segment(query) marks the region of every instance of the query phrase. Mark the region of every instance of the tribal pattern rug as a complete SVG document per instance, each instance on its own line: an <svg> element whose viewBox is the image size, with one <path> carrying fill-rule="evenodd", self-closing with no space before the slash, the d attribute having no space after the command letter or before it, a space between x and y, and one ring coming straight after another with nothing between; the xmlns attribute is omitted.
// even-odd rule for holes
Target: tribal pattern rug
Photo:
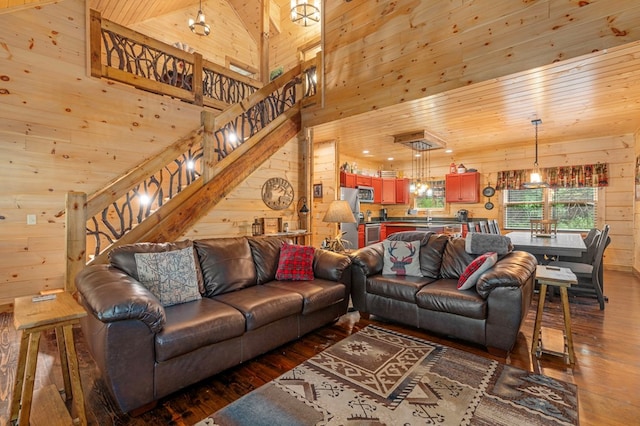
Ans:
<svg viewBox="0 0 640 426"><path fill-rule="evenodd" d="M461 425L578 425L577 387L571 384L509 366L476 355L371 325L318 354L287 373L246 395L200 422L197 426L233 425Z"/></svg>

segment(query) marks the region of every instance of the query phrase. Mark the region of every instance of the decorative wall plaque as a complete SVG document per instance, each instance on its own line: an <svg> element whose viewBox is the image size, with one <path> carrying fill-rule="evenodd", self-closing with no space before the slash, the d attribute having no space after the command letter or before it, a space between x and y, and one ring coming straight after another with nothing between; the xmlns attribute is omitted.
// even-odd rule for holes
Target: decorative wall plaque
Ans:
<svg viewBox="0 0 640 426"><path fill-rule="evenodd" d="M286 209L292 202L294 198L294 190L290 183L285 178L275 177L267 180L262 187L262 200L270 209L279 210Z"/></svg>

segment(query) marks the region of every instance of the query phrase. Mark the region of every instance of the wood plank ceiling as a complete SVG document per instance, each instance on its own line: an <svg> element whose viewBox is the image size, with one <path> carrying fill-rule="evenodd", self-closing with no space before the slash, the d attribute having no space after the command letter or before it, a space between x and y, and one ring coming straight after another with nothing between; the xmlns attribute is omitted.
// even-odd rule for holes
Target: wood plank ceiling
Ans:
<svg viewBox="0 0 640 426"><path fill-rule="evenodd" d="M636 42L618 47L473 85L314 127L314 140L339 139L342 152L354 157L363 157L362 150L369 150L368 158L384 164L386 157L409 158L407 148L393 142L393 135L424 129L444 140L459 159L465 153L501 149L518 146L533 146L536 131L530 120L537 118L543 119L539 129L539 143L542 149L552 149L553 143L616 135L630 134L640 130L640 43ZM435 151L434 155L446 155L441 151Z"/></svg>
<svg viewBox="0 0 640 426"><path fill-rule="evenodd" d="M394 145L392 135L425 129L443 139L456 155L492 148L532 144L535 130L531 123L534 118L543 119L538 134L541 146L567 140L634 133L640 129L640 43L635 43L591 54L505 77L484 82L410 102L321 125L314 127L315 141L340 139L342 152L353 157L362 157L365 149L370 151L369 160L382 163L390 156L409 158L406 147ZM125 25L159 16L178 9L199 7L195 0L143 0L135 2L124 0L90 0L90 6L100 11L106 18ZM259 38L260 1L227 0L255 39ZM274 0L271 7L278 5L285 13L289 0Z"/></svg>

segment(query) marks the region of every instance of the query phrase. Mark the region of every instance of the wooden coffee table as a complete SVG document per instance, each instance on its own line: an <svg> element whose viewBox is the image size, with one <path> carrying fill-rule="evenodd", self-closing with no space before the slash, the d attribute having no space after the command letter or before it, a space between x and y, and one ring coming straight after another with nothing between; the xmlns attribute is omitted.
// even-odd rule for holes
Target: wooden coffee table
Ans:
<svg viewBox="0 0 640 426"><path fill-rule="evenodd" d="M80 378L76 352L73 337L73 325L79 323L79 319L87 315L85 311L69 293L55 293L55 298L50 300L36 301L30 296L15 299L14 314L14 324L16 329L22 331L17 369L10 411L10 419L13 424L17 421L19 425L29 425L29 418L31 409L40 337L42 332L51 329L55 330L63 377L66 400L73 398L78 418L75 424L87 425L84 404L84 398Z"/></svg>
<svg viewBox="0 0 640 426"><path fill-rule="evenodd" d="M571 322L567 288L577 283L576 275L568 268L555 267L542 265L538 265L536 271L536 279L540 285L540 291L537 311L532 342L531 353L534 356L539 357L544 353L563 357L567 363L574 364L575 360L571 327ZM541 325L546 294L547 286L549 285L559 287L560 290L564 321L564 352L553 351L543 348L542 339Z"/></svg>

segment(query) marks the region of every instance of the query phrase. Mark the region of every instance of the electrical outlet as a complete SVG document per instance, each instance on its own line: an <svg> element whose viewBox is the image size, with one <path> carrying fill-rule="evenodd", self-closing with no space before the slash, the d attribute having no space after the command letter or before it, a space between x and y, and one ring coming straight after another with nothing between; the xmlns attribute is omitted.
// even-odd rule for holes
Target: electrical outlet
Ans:
<svg viewBox="0 0 640 426"><path fill-rule="evenodd" d="M34 214L28 214L27 217L27 225L36 225L37 220L36 219L36 215Z"/></svg>

